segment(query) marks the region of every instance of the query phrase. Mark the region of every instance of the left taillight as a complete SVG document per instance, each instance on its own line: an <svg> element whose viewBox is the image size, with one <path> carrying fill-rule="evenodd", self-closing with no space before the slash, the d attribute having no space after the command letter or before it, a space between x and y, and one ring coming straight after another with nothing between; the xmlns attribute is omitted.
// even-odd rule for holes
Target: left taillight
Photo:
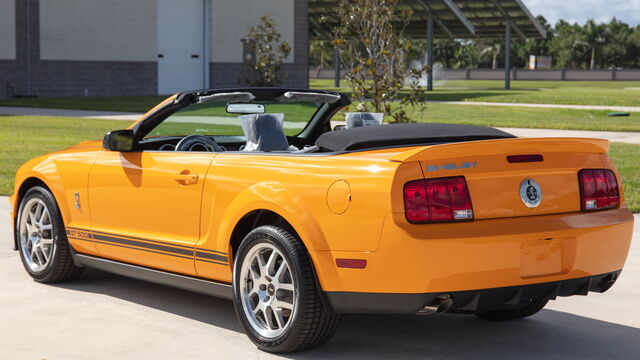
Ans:
<svg viewBox="0 0 640 360"><path fill-rule="evenodd" d="M583 211L603 210L617 207L620 202L620 197L618 185L616 177L612 170L605 169L583 169L578 174L581 191L581 207Z"/></svg>
<svg viewBox="0 0 640 360"><path fill-rule="evenodd" d="M468 221L473 220L473 210L469 193L466 181L464 176L450 177L410 181L404 185L404 192L405 218L412 223L430 223L460 221Z"/></svg>

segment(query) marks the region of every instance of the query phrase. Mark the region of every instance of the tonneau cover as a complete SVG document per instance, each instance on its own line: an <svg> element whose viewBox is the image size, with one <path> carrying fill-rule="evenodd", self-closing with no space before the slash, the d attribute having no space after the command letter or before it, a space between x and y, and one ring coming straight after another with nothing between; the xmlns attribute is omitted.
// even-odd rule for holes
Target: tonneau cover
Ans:
<svg viewBox="0 0 640 360"><path fill-rule="evenodd" d="M354 128L324 133L314 142L317 146L330 151L340 151L357 150L384 147L429 144L435 144L481 140L515 138L513 135L493 128L467 125L432 123L412 123L408 124L394 124Z"/></svg>

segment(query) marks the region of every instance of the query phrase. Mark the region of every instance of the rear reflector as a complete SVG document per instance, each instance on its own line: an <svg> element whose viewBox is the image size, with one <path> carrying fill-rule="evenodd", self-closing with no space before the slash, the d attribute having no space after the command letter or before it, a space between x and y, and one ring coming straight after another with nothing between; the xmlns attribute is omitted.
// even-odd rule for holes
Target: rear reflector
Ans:
<svg viewBox="0 0 640 360"><path fill-rule="evenodd" d="M542 155L536 154L533 154L529 155L513 155L507 156L507 161L510 163L519 163L536 162L540 162L544 161L544 159Z"/></svg>
<svg viewBox="0 0 640 360"><path fill-rule="evenodd" d="M613 171L605 169L585 169L580 171L578 175L581 189L581 207L583 211L590 211L614 208L619 205L620 199L619 190L617 180Z"/></svg>
<svg viewBox="0 0 640 360"><path fill-rule="evenodd" d="M361 259L336 259L336 264L338 268L345 268L362 269L366 268L367 262L367 260Z"/></svg>
<svg viewBox="0 0 640 360"><path fill-rule="evenodd" d="M440 178L412 181L405 184L404 189L405 218L412 223L429 223L473 220L473 211L469 194L465 178L463 176L455 177Z"/></svg>

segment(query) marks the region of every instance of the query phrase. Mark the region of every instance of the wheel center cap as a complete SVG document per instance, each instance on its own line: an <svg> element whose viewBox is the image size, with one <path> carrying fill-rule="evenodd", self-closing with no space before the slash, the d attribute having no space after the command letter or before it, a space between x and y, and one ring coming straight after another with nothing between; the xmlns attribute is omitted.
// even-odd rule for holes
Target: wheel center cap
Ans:
<svg viewBox="0 0 640 360"><path fill-rule="evenodd" d="M275 292L275 288L273 284L269 284L267 288L267 293L270 295L268 296L273 296Z"/></svg>

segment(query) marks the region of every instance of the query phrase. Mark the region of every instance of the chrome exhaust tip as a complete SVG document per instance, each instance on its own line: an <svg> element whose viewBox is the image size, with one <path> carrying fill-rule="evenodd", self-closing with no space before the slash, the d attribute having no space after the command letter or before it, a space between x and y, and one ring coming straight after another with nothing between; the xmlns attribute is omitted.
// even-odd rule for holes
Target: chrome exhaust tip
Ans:
<svg viewBox="0 0 640 360"><path fill-rule="evenodd" d="M453 300L449 294L444 294L438 296L428 304L421 309L417 314L424 315L436 313L442 313L448 310L453 304Z"/></svg>

